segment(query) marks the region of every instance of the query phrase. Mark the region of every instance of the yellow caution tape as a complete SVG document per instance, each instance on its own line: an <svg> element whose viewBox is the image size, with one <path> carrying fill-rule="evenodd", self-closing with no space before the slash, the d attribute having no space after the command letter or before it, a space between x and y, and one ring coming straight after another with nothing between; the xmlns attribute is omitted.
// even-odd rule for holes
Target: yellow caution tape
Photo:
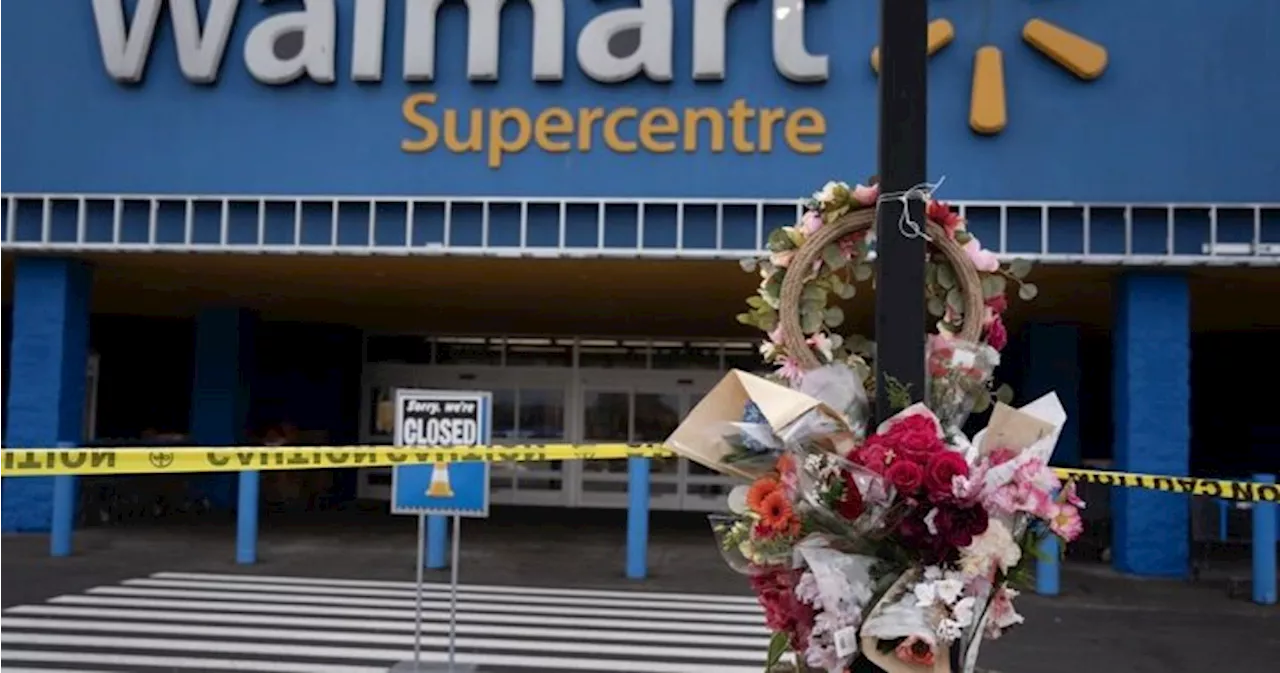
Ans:
<svg viewBox="0 0 1280 673"><path fill-rule="evenodd" d="M1084 483L1123 487L1244 501L1280 502L1280 486L1264 483L1188 477L1166 476L1071 468L1053 468L1060 479Z"/></svg>
<svg viewBox="0 0 1280 673"><path fill-rule="evenodd" d="M328 468L367 467L486 461L496 463L583 460L612 460L636 457L673 457L674 453L660 445L601 444L593 445L550 444L543 445L464 446L454 447L342 446L284 447L245 446L235 447L175 447L96 449L7 449L3 451L3 465L0 475L7 477L33 476L198 473L250 470L294 470Z"/></svg>
<svg viewBox="0 0 1280 673"><path fill-rule="evenodd" d="M676 457L670 450L658 444L524 445L439 447L351 446L281 447L244 446L240 447L176 447L97 449L4 449L1 477L77 475L104 475L202 473L250 470L258 471L391 466L484 461L493 463ZM1245 501L1280 502L1280 486L1253 482L1139 474L1075 468L1054 468L1059 478L1076 482Z"/></svg>

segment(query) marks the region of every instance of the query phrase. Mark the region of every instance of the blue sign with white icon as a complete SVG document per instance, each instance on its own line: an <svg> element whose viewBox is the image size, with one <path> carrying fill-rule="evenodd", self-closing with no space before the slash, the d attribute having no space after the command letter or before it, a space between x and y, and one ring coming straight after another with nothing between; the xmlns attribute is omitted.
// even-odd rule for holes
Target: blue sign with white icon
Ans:
<svg viewBox="0 0 1280 673"><path fill-rule="evenodd" d="M417 390L396 390L395 443L409 451L416 447L423 448L488 445L490 441L492 394L488 392ZM392 471L392 513L483 518L489 515L489 464L485 462L440 462L428 464L397 466Z"/></svg>

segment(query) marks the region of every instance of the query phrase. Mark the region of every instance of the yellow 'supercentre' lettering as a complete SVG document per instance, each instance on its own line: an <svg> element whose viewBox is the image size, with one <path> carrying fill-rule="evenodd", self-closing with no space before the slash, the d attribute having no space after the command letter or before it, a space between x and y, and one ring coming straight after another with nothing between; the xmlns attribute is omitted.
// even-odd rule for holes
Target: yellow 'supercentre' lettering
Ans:
<svg viewBox="0 0 1280 673"><path fill-rule="evenodd" d="M401 150L410 153L427 153L442 145L448 152L482 154L490 168L501 168L506 156L524 151L531 145L547 153L591 152L597 136L608 151L625 154L641 151L658 154L676 152L694 153L705 148L716 154L724 151L728 143L736 154L771 153L779 136L784 147L802 156L822 153L827 121L821 111L808 107L795 109L751 107L745 99L735 99L727 109L706 107L678 109L658 107L641 110L635 107L569 109L553 106L534 112L519 107L461 110L450 107L435 107L440 98L433 92L418 92L404 98L401 115L412 130L401 142Z"/></svg>

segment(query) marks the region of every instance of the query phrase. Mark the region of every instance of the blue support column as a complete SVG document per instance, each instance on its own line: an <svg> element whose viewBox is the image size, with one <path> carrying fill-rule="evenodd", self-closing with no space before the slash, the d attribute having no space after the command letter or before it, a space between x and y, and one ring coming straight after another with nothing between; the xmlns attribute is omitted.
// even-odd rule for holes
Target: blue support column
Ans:
<svg viewBox="0 0 1280 673"><path fill-rule="evenodd" d="M219 308L202 311L197 318L191 415L191 435L194 444L204 446L233 446L242 442L248 417L256 319L252 313L237 309ZM225 509L235 506L237 510L236 561L247 565L256 562L259 472L246 471L239 474L221 473L202 477L204 495L209 498L214 508Z"/></svg>
<svg viewBox="0 0 1280 673"><path fill-rule="evenodd" d="M430 569L442 569L447 567L449 551L449 518L444 516L429 516L427 521L426 558L426 567Z"/></svg>
<svg viewBox="0 0 1280 673"><path fill-rule="evenodd" d="M1037 594L1045 596L1057 596L1060 591L1060 561L1062 552L1059 538L1053 535L1047 535L1037 546L1041 557L1037 559L1035 577Z"/></svg>
<svg viewBox="0 0 1280 673"><path fill-rule="evenodd" d="M1255 603L1273 606L1277 601L1277 503L1273 500L1253 503L1252 520L1252 550L1253 560L1252 583L1252 596ZM1255 482L1274 485L1276 481L1276 474L1258 474L1253 477Z"/></svg>
<svg viewBox="0 0 1280 673"><path fill-rule="evenodd" d="M647 548L649 528L650 488L650 458L628 458L628 501L626 551L626 576L630 579L644 579L647 575Z"/></svg>
<svg viewBox="0 0 1280 673"><path fill-rule="evenodd" d="M1115 312L1114 327L1113 401L1114 455L1117 469L1130 472L1178 476L1187 476L1190 464L1190 302L1187 278L1180 273L1126 273L1117 280L1113 300ZM1142 576L1182 578L1189 573L1189 506L1186 496L1139 489L1115 488L1112 493L1113 529L1113 562L1116 570Z"/></svg>
<svg viewBox="0 0 1280 673"><path fill-rule="evenodd" d="M92 270L84 261L72 259L18 257L15 261L12 318L6 326L11 335L6 448L47 448L78 445L82 439L88 348L89 317ZM76 501L76 483L73 477L49 478L4 478L2 528L4 532L52 532L51 553L56 556L69 556Z"/></svg>

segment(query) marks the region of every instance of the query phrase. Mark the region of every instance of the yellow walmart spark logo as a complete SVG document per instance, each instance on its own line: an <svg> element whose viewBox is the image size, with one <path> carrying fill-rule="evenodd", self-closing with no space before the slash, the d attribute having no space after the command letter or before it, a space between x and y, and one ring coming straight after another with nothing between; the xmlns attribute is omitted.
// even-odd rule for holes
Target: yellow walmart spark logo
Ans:
<svg viewBox="0 0 1280 673"><path fill-rule="evenodd" d="M1106 68L1108 59L1106 49L1100 45L1041 18L1032 18L1022 28L1022 37L1026 43L1081 80L1090 81L1100 76ZM1007 98L1003 67L1003 55L998 47L988 44L979 47L975 53L970 105L969 126L978 134L993 135L1000 133L1007 125ZM954 25L944 17L933 21L928 25L927 52L931 56L952 42L955 36ZM879 47L872 49L870 60L872 69L879 73Z"/></svg>

